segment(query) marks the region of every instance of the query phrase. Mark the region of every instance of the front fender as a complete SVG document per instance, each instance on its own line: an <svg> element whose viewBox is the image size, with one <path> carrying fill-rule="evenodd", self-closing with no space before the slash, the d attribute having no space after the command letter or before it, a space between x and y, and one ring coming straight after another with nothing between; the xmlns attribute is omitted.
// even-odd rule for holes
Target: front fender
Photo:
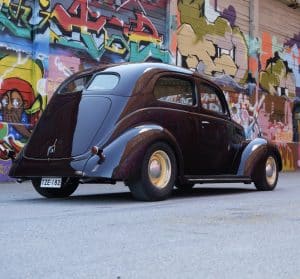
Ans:
<svg viewBox="0 0 300 279"><path fill-rule="evenodd" d="M105 160L99 164L99 157L95 155L90 158L87 163L84 170L85 176L90 177L108 178L115 180L126 180L136 176L140 170L140 169L144 155L148 147L153 143L157 141L163 141L169 144L173 149L180 166L182 163L182 156L179 148L173 135L161 126L153 124L147 124L145 125L137 126L126 131L103 149L103 153L105 157Z"/></svg>
<svg viewBox="0 0 300 279"><path fill-rule="evenodd" d="M265 139L261 138L257 138L248 143L248 144L245 148L242 153L240 164L239 166L237 175L240 176L244 176L251 177L254 171L256 166L261 159L269 153L272 152L276 157L278 164L279 171L283 170L282 169L282 162L280 154L276 146L270 143Z"/></svg>

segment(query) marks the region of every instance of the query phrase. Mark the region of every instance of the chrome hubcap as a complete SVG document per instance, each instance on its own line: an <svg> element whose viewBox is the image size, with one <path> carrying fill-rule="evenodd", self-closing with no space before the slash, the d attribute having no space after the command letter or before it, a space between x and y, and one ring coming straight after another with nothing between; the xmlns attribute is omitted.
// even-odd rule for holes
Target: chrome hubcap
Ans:
<svg viewBox="0 0 300 279"><path fill-rule="evenodd" d="M166 152L162 151L163 150L158 150L153 153L150 158L148 165L148 173L150 181L156 187L161 189L167 186L168 182L170 181L171 175L171 163L169 157Z"/></svg>
<svg viewBox="0 0 300 279"><path fill-rule="evenodd" d="M266 164L266 179L268 183L268 184L272 186L275 183L277 174L277 168L275 159L271 156L270 155L267 159Z"/></svg>

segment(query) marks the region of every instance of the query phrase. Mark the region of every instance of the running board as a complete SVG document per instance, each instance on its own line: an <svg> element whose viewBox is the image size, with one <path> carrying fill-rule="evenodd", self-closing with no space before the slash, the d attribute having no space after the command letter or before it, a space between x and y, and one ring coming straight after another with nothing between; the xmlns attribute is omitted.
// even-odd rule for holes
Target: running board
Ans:
<svg viewBox="0 0 300 279"><path fill-rule="evenodd" d="M245 176L227 175L207 175L205 176L184 176L184 177L188 182L199 183L242 183L249 184L252 182L251 178Z"/></svg>

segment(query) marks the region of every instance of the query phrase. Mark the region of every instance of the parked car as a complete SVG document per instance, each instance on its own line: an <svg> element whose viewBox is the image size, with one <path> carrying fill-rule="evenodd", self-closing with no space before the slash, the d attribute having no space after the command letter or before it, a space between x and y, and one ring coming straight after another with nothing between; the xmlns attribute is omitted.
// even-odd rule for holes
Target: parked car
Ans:
<svg viewBox="0 0 300 279"><path fill-rule="evenodd" d="M189 189L198 183L215 182L242 182L248 184L253 182L258 190L273 190L277 184L278 173L282 168L281 156L276 146L262 138L247 140L242 126L232 120L223 92L216 84L187 69L159 63L137 63L131 64L108 65L79 72L64 81L56 91L40 119L27 144L14 160L9 175L21 181L30 179L37 192L48 198L69 196L75 191L79 183L114 183L122 180L129 188L133 196L139 200L153 201L166 199L171 193L174 185L181 190Z"/></svg>

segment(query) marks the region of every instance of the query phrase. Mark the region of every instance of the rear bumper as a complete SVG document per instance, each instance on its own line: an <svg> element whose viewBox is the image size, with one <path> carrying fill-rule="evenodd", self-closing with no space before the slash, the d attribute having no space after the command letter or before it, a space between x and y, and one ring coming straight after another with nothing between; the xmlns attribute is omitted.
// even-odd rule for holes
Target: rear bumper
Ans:
<svg viewBox="0 0 300 279"><path fill-rule="evenodd" d="M86 163L87 159L82 160L74 161L68 159L58 160L41 160L29 159L21 156L13 162L9 172L9 177L23 179L35 177L55 177L59 176L64 177L82 177L83 175L82 171Z"/></svg>

